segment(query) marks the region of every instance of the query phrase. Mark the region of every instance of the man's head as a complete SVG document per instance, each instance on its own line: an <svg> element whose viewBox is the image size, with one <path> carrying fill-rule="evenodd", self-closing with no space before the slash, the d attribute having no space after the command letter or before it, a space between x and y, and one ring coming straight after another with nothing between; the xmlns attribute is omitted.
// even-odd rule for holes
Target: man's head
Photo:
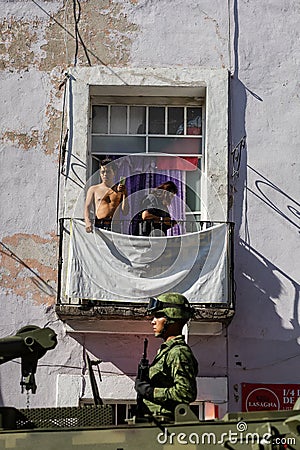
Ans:
<svg viewBox="0 0 300 450"><path fill-rule="evenodd" d="M186 322L194 316L194 308L191 307L186 297L181 294L172 292L163 294L157 297L152 297L148 303L147 313L154 316L153 322L155 337L164 337L167 331L171 325L175 324L177 329L182 329Z"/></svg>
<svg viewBox="0 0 300 450"><path fill-rule="evenodd" d="M101 180L107 184L113 184L114 180L115 172L115 166L112 160L107 158L108 159L101 160L99 166Z"/></svg>
<svg viewBox="0 0 300 450"><path fill-rule="evenodd" d="M175 183L171 181L168 181L161 184L162 185L157 186L157 190L158 189L164 190L170 192L175 195L178 193L178 189Z"/></svg>
<svg viewBox="0 0 300 450"><path fill-rule="evenodd" d="M163 203L167 204L165 205L170 205L171 202L174 196L178 193L178 189L174 182L170 181L167 181L158 186L156 189L157 194L162 198Z"/></svg>

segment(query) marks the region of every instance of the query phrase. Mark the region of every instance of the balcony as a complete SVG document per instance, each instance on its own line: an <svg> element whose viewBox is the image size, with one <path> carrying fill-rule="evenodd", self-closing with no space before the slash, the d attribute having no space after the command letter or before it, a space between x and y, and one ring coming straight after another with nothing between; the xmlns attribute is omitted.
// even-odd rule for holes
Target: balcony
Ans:
<svg viewBox="0 0 300 450"><path fill-rule="evenodd" d="M233 238L234 224L229 222L211 222L196 220L179 221L168 236L132 236L132 227L124 221L114 225L113 231L97 230L92 233L86 233L82 219L60 219L60 231L58 277L58 291L56 309L59 316L78 332L93 332L148 333L149 325L145 319L145 312L149 297L168 291L177 291L186 295L195 308L196 314L191 326L191 334L216 334L229 324L234 314L233 263Z"/></svg>

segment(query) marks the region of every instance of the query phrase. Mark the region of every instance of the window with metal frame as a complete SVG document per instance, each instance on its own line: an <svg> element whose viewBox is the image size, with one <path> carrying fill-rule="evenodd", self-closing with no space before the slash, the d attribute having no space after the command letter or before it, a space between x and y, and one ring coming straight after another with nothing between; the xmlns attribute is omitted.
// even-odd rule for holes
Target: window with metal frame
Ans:
<svg viewBox="0 0 300 450"><path fill-rule="evenodd" d="M151 156L157 155L158 160L163 161L161 155L168 155L170 159L165 159L163 165L165 169L172 168L171 156L183 158L195 167L195 170L189 170L185 172L185 201L190 211L200 213L200 171L204 145L204 124L205 120L203 104L191 98L181 97L95 97L91 98L91 137L90 152L92 160L90 176L98 170L99 160L108 157L116 158L128 155L147 154Z"/></svg>

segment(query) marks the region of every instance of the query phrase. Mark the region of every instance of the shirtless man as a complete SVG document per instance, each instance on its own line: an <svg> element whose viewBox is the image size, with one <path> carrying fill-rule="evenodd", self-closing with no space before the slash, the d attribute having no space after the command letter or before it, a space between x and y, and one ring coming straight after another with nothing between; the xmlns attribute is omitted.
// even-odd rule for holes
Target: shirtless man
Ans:
<svg viewBox="0 0 300 450"><path fill-rule="evenodd" d="M110 159L106 159L100 162L100 171L101 183L90 187L88 190L85 204L84 219L85 217L86 232L91 233L93 230L93 225L90 219L90 209L93 204L95 211L95 226L103 229L110 230L111 228L112 219L119 220L119 211L118 206L121 205L121 208L124 215L127 215L129 210L128 206L126 186L120 183L118 185L114 184L114 179L115 173L114 166Z"/></svg>

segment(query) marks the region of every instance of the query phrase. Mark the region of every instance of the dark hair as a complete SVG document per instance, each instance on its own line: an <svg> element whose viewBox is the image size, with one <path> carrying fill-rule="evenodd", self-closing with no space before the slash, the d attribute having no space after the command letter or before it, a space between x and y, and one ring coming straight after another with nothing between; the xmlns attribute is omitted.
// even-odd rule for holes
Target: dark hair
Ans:
<svg viewBox="0 0 300 450"><path fill-rule="evenodd" d="M176 194L178 193L178 189L174 182L170 181L167 181L156 187L156 189L161 190L165 190L170 192L174 194Z"/></svg>
<svg viewBox="0 0 300 450"><path fill-rule="evenodd" d="M107 158L106 159L100 160L99 165L99 169L102 169L100 168L107 166L105 165L109 165L109 168L115 172L116 168L114 163L111 159Z"/></svg>

